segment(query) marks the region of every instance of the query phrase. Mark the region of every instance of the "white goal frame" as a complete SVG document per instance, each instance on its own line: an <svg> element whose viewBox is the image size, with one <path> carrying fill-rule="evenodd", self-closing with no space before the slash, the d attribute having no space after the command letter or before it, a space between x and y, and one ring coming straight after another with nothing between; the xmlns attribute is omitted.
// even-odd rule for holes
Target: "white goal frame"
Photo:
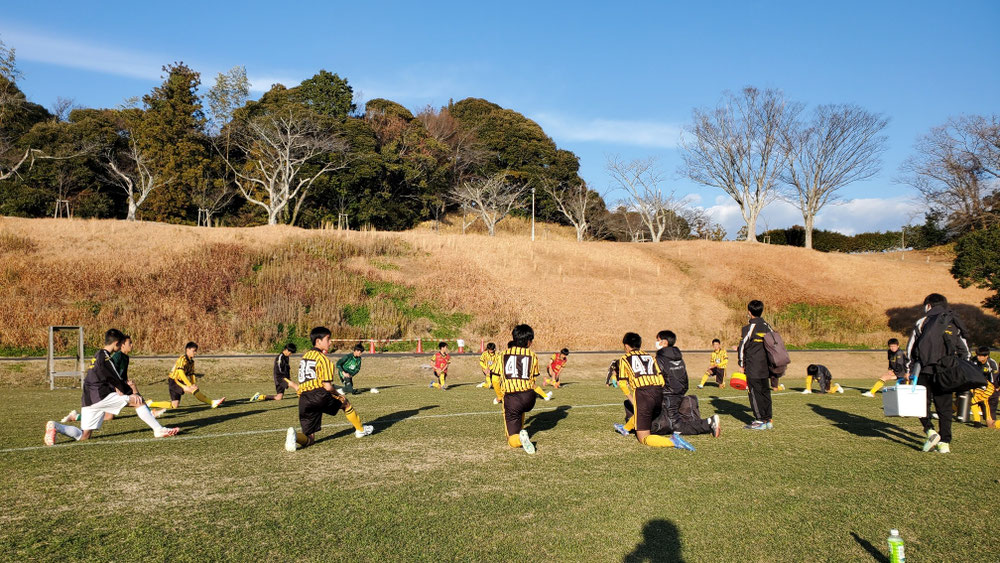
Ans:
<svg viewBox="0 0 1000 563"><path fill-rule="evenodd" d="M56 389L56 378L71 378L78 379L82 389L85 372L84 331L82 326L49 326L49 340L47 360L47 371L49 375L50 385L50 390ZM55 371L55 356L54 349L55 333L62 331L71 331L73 330L78 331L78 347L76 357L78 369L71 371ZM68 387L58 387L61 388L70 388Z"/></svg>

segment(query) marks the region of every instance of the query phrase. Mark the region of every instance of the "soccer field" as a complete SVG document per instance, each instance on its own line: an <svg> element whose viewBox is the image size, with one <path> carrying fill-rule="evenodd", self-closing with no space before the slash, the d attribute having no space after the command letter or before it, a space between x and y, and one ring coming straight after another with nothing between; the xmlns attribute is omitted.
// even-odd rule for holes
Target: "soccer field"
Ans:
<svg viewBox="0 0 1000 563"><path fill-rule="evenodd" d="M41 446L44 423L80 406L80 390L49 390L40 386L40 365L1 363L0 466L6 474L0 540L4 560L212 560L225 559L371 561L421 560L604 561L883 561L889 529L899 528L911 561L992 560L996 558L995 510L1000 497L1000 431L956 423L951 455L920 452L923 437L917 419L883 418L880 400L860 397L884 368L884 353L794 353L786 392L774 395L775 430L755 433L741 428L751 418L746 392L695 386L708 354L685 354L704 415L720 414L723 436L691 436L696 452L647 448L614 432L611 424L623 421L620 390L604 387L605 370L613 355L572 355L552 402L538 402L526 425L539 451L533 457L507 447L499 407L492 404L492 391L474 387L480 380L473 356L455 357L447 391L429 390L429 357L366 356L357 385L380 388L381 393L356 395L351 401L375 434L358 440L343 415L326 418L316 446L290 454L283 449L284 429L298 425L296 399L248 403L253 392L272 392L270 360L199 360L200 384L208 396L230 398L214 411L188 396L160 422L183 429L176 438L155 439L129 408L87 442ZM168 362L136 359L131 368L144 396L165 400ZM846 394L801 395L806 364L823 362L847 389Z"/></svg>

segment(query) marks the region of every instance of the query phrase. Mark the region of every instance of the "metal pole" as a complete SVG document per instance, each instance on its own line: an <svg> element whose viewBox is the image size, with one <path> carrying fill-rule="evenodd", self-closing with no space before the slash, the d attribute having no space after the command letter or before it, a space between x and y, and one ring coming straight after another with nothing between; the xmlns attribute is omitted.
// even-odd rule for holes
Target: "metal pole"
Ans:
<svg viewBox="0 0 1000 563"><path fill-rule="evenodd" d="M535 194L536 190L533 186L531 191L532 195L532 209L531 230L531 240L535 242Z"/></svg>

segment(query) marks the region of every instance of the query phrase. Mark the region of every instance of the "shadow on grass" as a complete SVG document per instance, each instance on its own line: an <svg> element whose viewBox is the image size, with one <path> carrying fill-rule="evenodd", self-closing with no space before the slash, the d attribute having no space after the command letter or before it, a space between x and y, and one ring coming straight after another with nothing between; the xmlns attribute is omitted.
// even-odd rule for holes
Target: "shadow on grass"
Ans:
<svg viewBox="0 0 1000 563"><path fill-rule="evenodd" d="M855 414L811 403L807 405L815 412L831 421L838 428L859 437L879 437L916 449L921 449L924 438L920 435L893 424Z"/></svg>
<svg viewBox="0 0 1000 563"><path fill-rule="evenodd" d="M291 405L284 407L279 407L275 409L260 409L254 410L224 413L208 417L182 421L171 425L182 429L197 428L205 427L235 419L276 410L283 408L290 408Z"/></svg>
<svg viewBox="0 0 1000 563"><path fill-rule="evenodd" d="M875 561L882 563L890 563L890 559L871 543L865 539L861 537L856 533L852 531L851 535L857 543L871 555Z"/></svg>
<svg viewBox="0 0 1000 563"><path fill-rule="evenodd" d="M377 434L387 429L396 423L400 422L417 415L422 411L436 408L440 405L429 405L413 409L409 409L387 414L370 421L362 420L363 425L364 424L373 426L373 434ZM315 440L315 444L329 440L351 435L355 432L354 427L350 427L329 435ZM323 415L328 418L331 415Z"/></svg>
<svg viewBox="0 0 1000 563"><path fill-rule="evenodd" d="M567 405L562 405L550 411L544 411L534 415L528 420L525 428L533 434L542 431L553 429L559 422L567 417L571 406Z"/></svg>
<svg viewBox="0 0 1000 563"><path fill-rule="evenodd" d="M629 553L623 557L623 563L639 563L643 562L658 563L666 563L670 562L683 563L684 559L681 552L680 533L675 524L670 521L658 519L649 521L643 526L643 540Z"/></svg>
<svg viewBox="0 0 1000 563"><path fill-rule="evenodd" d="M750 406L717 397L713 397L709 401L716 413L722 416L731 416L745 424L753 422L754 418L752 414Z"/></svg>

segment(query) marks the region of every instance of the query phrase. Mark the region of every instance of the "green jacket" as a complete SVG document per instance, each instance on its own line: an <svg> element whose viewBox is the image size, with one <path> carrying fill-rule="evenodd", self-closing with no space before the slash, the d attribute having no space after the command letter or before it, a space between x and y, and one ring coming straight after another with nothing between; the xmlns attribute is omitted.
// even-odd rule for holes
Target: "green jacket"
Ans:
<svg viewBox="0 0 1000 563"><path fill-rule="evenodd" d="M336 362L336 367L337 371L341 378L346 374L349 376L355 376L360 370L362 358L353 356L353 353L349 353Z"/></svg>
<svg viewBox="0 0 1000 563"><path fill-rule="evenodd" d="M123 381L128 381L127 373L129 362L129 356L118 351L113 353L110 359L116 370Z"/></svg>

